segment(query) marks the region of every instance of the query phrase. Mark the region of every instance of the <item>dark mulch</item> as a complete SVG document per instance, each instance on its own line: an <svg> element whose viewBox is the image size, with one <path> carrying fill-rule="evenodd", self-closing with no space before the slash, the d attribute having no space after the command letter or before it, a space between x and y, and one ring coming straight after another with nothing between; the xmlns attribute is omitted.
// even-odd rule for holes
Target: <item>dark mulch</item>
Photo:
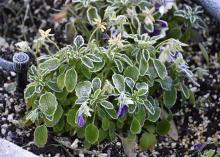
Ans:
<svg viewBox="0 0 220 157"><path fill-rule="evenodd" d="M202 79L197 80L201 87L196 87L189 82L189 86L194 90L196 102L195 104L188 102L182 104L180 100L172 110L174 114L174 120L177 125L179 136L178 141L174 141L170 138L166 137L158 137L158 144L154 147L156 148L144 153L150 156L161 156L165 157L172 156L196 156L197 153L191 148L195 144L207 144L205 148L209 148L216 149L215 143L220 142L220 73L220 67L217 66L217 54L220 50L220 31L216 22L204 14L204 19L205 19L209 29L204 33L200 30L203 43L209 52L210 64L206 64L204 59L197 45L193 44L192 57L186 60L192 60L189 64L193 67L201 67L207 70L209 74ZM14 0L11 5L7 5L0 1L0 37L5 40L5 44L0 46L0 56L6 59L10 60L16 51L14 45L16 42L24 40L31 42L35 37L39 28L44 29L53 28L55 36L55 40L59 42L61 45L67 42L63 35L65 22L60 24L56 24L51 20L50 15L57 12L54 8L60 9L61 5L53 6L53 0L42 0L30 1L28 11L27 9L28 5L25 5L23 1L18 0ZM15 94L6 91L7 86L15 81L15 73L8 73L0 69L0 127L1 125L0 137L8 140L21 146L26 149L38 154L42 154L45 156L51 156L58 155L70 156L69 152L73 153L70 149L60 146L56 141L52 140L52 135L50 136L49 141L45 148L39 149L33 143L33 127L23 128L18 128L18 121L24 116L26 109L24 101ZM120 142L115 142L109 145L103 144L100 146L106 148L102 151L112 157L116 157L123 156L122 146ZM70 142L74 142L75 138L69 136ZM186 58L190 55L184 54ZM27 11L27 15L25 19L25 13Z"/></svg>

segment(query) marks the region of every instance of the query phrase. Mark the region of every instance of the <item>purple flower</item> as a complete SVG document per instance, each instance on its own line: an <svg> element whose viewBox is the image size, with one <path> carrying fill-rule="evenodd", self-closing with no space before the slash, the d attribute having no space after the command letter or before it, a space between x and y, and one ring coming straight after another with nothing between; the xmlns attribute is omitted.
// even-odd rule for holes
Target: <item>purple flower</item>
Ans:
<svg viewBox="0 0 220 157"><path fill-rule="evenodd" d="M159 9L161 6L161 4L157 2L155 2L154 6L156 10L160 10Z"/></svg>
<svg viewBox="0 0 220 157"><path fill-rule="evenodd" d="M193 147L194 150L201 152L205 146L204 144L194 144Z"/></svg>
<svg viewBox="0 0 220 157"><path fill-rule="evenodd" d="M184 64L180 64L179 67L179 71L184 75L191 78L193 75L191 72L191 71L188 70L186 65Z"/></svg>
<svg viewBox="0 0 220 157"><path fill-rule="evenodd" d="M172 7L175 3L176 0L160 0L157 2L154 1L156 0L151 0L151 1L154 5L155 9L161 13L161 15L162 15L168 11L168 10L172 8Z"/></svg>
<svg viewBox="0 0 220 157"><path fill-rule="evenodd" d="M174 55L170 50L169 55L169 56L173 63L174 62L175 62L180 55L181 54L177 51Z"/></svg>
<svg viewBox="0 0 220 157"><path fill-rule="evenodd" d="M164 35L165 35L165 33L168 29L168 23L166 21L162 20L156 20L154 26L154 30L152 34L153 36Z"/></svg>
<svg viewBox="0 0 220 157"><path fill-rule="evenodd" d="M105 41L110 39L110 36L106 33L104 33L103 36L103 40L105 40Z"/></svg>
<svg viewBox="0 0 220 157"><path fill-rule="evenodd" d="M167 28L168 27L168 23L166 21L162 20L156 20L155 23L159 25L163 28Z"/></svg>
<svg viewBox="0 0 220 157"><path fill-rule="evenodd" d="M184 64L180 64L179 67L179 69L183 71L187 69L187 66Z"/></svg>
<svg viewBox="0 0 220 157"><path fill-rule="evenodd" d="M78 114L77 119L77 124L81 129L85 124L85 120L83 116L83 114Z"/></svg>
<svg viewBox="0 0 220 157"><path fill-rule="evenodd" d="M154 29L153 33L152 34L153 36L157 36L161 34L161 30L157 29Z"/></svg>
<svg viewBox="0 0 220 157"><path fill-rule="evenodd" d="M121 104L118 110L117 114L117 118L120 118L124 116L128 111L128 105L124 104Z"/></svg>

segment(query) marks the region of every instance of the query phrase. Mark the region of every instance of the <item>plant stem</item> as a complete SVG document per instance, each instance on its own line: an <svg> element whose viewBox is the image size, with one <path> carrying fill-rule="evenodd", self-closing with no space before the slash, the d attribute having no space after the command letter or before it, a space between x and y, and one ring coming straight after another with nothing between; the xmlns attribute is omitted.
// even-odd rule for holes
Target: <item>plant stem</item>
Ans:
<svg viewBox="0 0 220 157"><path fill-rule="evenodd" d="M60 49L56 43L50 39L48 37L48 42L54 45L59 52Z"/></svg>
<svg viewBox="0 0 220 157"><path fill-rule="evenodd" d="M98 27L96 28L95 29L92 33L89 39L88 43L90 43L92 39L92 38L97 30L98 30Z"/></svg>

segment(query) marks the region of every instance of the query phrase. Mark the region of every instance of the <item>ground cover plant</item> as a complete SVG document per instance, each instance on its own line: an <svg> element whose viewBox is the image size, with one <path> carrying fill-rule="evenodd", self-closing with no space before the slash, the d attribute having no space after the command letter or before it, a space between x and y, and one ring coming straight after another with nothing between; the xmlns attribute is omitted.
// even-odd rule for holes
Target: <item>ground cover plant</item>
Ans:
<svg viewBox="0 0 220 157"><path fill-rule="evenodd" d="M190 96L190 91L185 84L185 79L190 79L194 84L198 85L193 79L193 75L183 58L182 54L183 50L182 47L187 45L173 38L164 40L168 26L167 22L160 19L167 9L172 8L173 3L152 3L144 1L121 1L75 1L73 7L79 17L78 21L75 25L78 34L74 39L72 44L60 49L54 42L57 48L57 52L53 55L48 56L37 66L32 66L30 70L30 76L31 82L27 87L25 91L25 96L26 102L30 110L25 119L36 124L36 128L34 133L36 146L43 147L47 141L48 128L52 128L54 133L60 133L69 132L84 140L84 146L88 148L92 145L97 144L107 139L112 140L118 138L122 141L125 152L128 156L132 156L136 155L135 146L137 142L141 151L150 148L156 144L156 135L166 135L170 129L170 122L173 116L169 109L175 104L177 97L177 92L181 92L183 97L187 100ZM42 45L46 41L53 43L50 38L50 29L45 31L40 30L41 37L37 41L38 45Z"/></svg>
<svg viewBox="0 0 220 157"><path fill-rule="evenodd" d="M57 0L19 1L0 1L0 24L5 27L0 27L0 51L1 57L10 61L14 53L18 51L26 52L31 59L36 57L36 60L31 62L32 66L29 71L29 79L30 83L25 91L25 103L15 90L15 72L6 73L4 69L0 69L0 137L12 142L38 155L47 156L109 156L148 156L218 156L219 152L219 104L220 100L219 89L219 33L215 19L211 18L196 4L189 1L177 1L177 5L172 1L150 1L140 5L138 1L96 1L67 1ZM72 80L67 83L67 71L72 71ZM163 70L159 70L156 61L160 64ZM173 98L172 103L168 102L169 96ZM125 87L119 90L118 85ZM92 129L84 130L92 125Z"/></svg>

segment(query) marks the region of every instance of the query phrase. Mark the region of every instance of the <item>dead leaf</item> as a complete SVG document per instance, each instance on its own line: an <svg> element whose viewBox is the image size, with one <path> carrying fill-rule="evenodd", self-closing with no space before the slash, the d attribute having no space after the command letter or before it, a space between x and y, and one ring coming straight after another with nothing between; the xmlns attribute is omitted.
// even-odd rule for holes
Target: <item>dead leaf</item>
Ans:
<svg viewBox="0 0 220 157"><path fill-rule="evenodd" d="M61 23L64 22L67 16L67 9L63 8L65 9L62 10L58 13L53 14L51 15L51 19L55 22Z"/></svg>
<svg viewBox="0 0 220 157"><path fill-rule="evenodd" d="M170 122L170 129L168 133L168 136L172 138L173 140L177 141L179 137L178 134L177 128L175 123L172 119ZM164 109L163 109L161 113L161 118L167 118L168 114Z"/></svg>

